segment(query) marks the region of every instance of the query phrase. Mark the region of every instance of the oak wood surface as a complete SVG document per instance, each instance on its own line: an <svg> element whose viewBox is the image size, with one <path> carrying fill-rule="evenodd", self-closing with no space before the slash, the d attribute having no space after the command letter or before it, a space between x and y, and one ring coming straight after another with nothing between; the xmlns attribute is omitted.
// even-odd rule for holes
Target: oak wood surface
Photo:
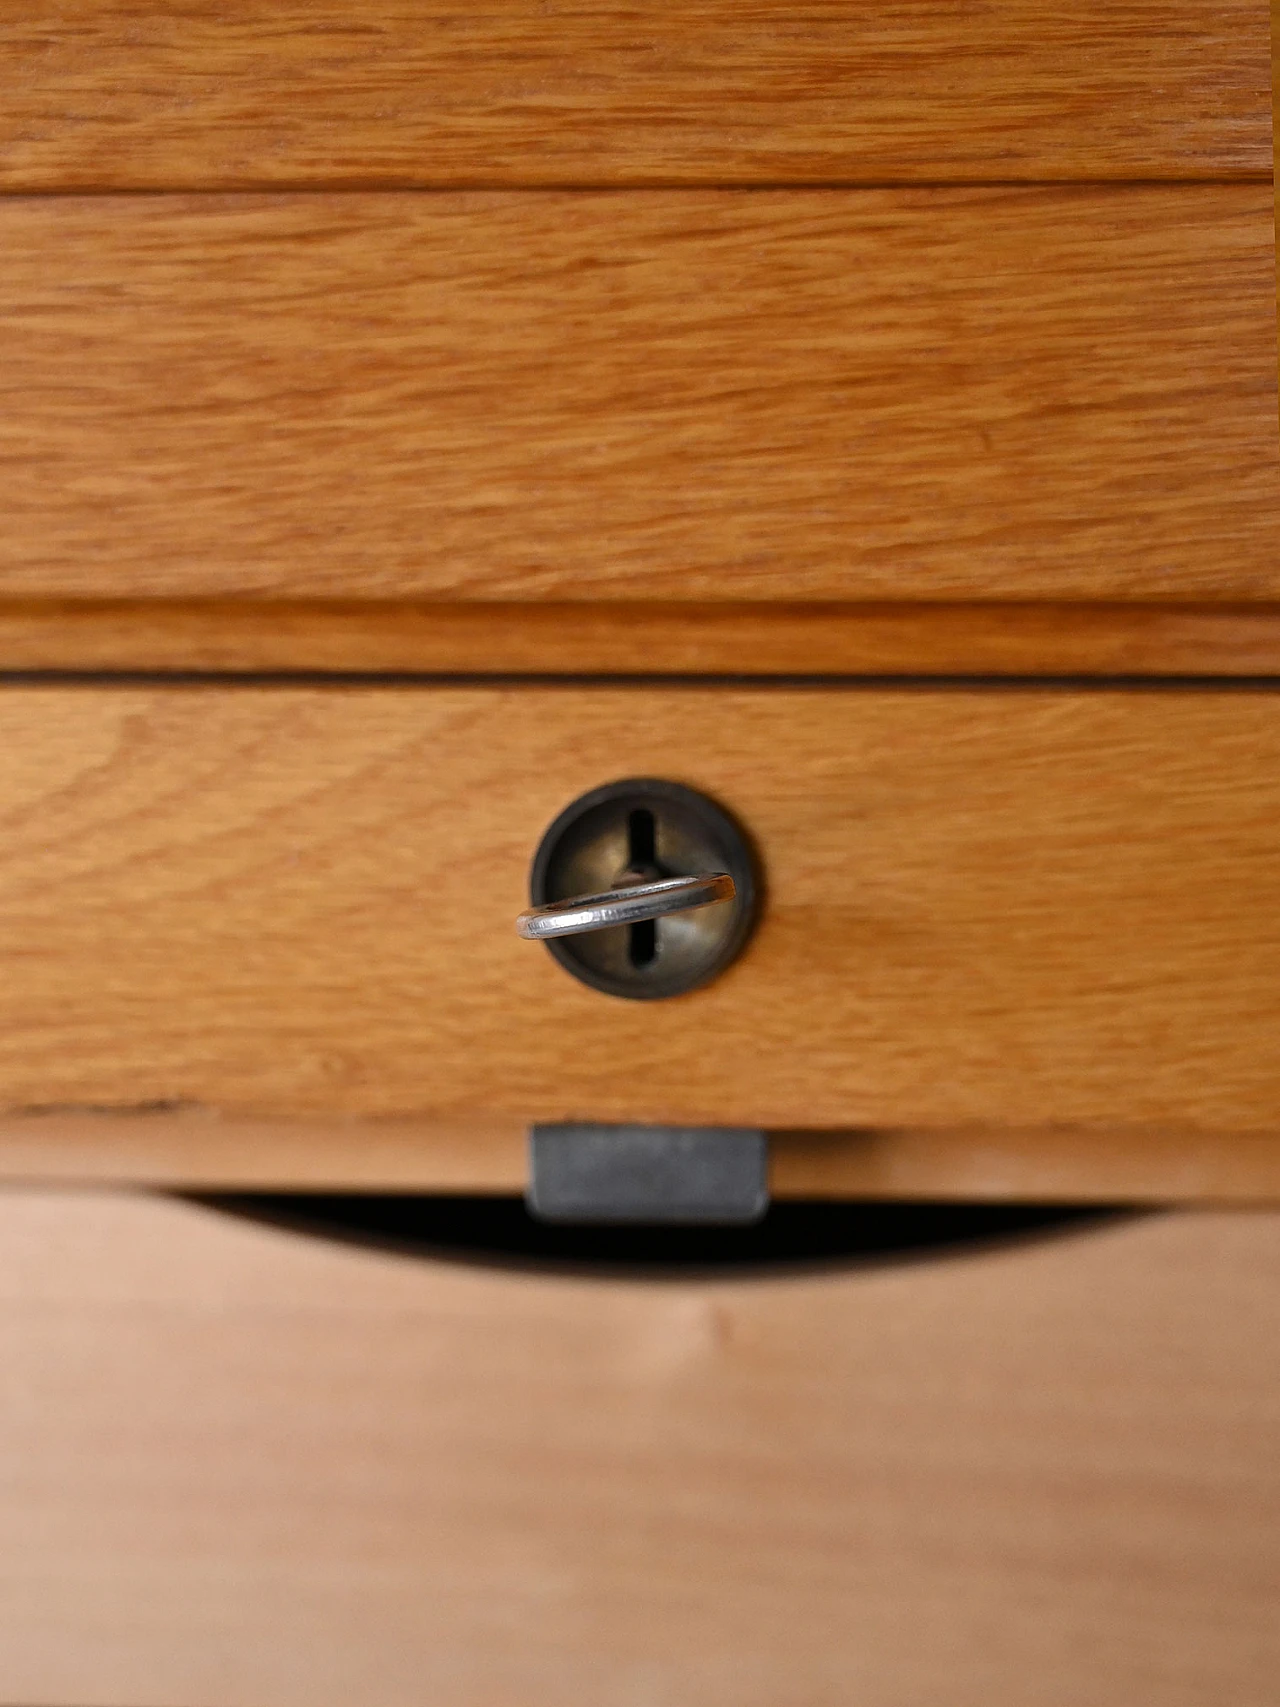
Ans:
<svg viewBox="0 0 1280 1707"><path fill-rule="evenodd" d="M1166 1125L1193 1132L1274 1131L1280 1091L1274 1022L1280 983L1280 871L1273 832L1280 804L1280 697L1269 693L692 687L166 687L10 686L0 700L0 1103L9 1110L196 1104L232 1114L634 1119L822 1127ZM768 888L767 914L745 956L713 986L677 1001L626 1004L585 989L512 929L533 851L547 822L585 789L623 775L667 774L719 797L758 840Z"/></svg>
<svg viewBox="0 0 1280 1707"><path fill-rule="evenodd" d="M200 673L419 673L437 675L761 676L1256 677L1280 674L1280 606L1267 604L982 602L804 604L681 602L428 602L303 599L190 600L142 599L0 599L0 671Z"/></svg>
<svg viewBox="0 0 1280 1707"><path fill-rule="evenodd" d="M1018 1703L1033 1707L1260 1707L1271 1700L1280 1651L1274 1587L1280 1572L1280 1240L1274 1215L1171 1215L949 1260L767 1280L651 1283L517 1276L339 1249L144 1198L6 1193L0 1200L0 1464L0 1689L30 1707L420 1706L459 1707L744 1707Z"/></svg>
<svg viewBox="0 0 1280 1707"><path fill-rule="evenodd" d="M1274 599L1280 591L1273 203L1269 184L1202 187L830 192L40 198L0 201L0 592L9 597L457 598L479 600Z"/></svg>
<svg viewBox="0 0 1280 1707"><path fill-rule="evenodd" d="M153 1187L316 1192L354 1190L517 1195L525 1192L528 1172L528 1127L517 1119L226 1119L213 1110L154 1109L115 1113L58 1110L0 1118L0 1181L42 1184L140 1184ZM833 1131L773 1130L770 1134L770 1192L776 1199L910 1199L1046 1203L1280 1205L1280 1134L1265 1132L1198 1132L1170 1123L1157 1127L970 1127L957 1129Z"/></svg>
<svg viewBox="0 0 1280 1707"><path fill-rule="evenodd" d="M322 0L260 8L247 0L196 0L179 8L130 0L33 1L0 19L0 186L13 190L177 187L539 185L1188 177L1271 172L1270 63L1267 0L1087 0L1066 10L1033 0L969 7L928 0L810 0L802 9L773 0L682 0L641 11L615 3L545 5L507 0L466 7L370 0L357 9Z"/></svg>

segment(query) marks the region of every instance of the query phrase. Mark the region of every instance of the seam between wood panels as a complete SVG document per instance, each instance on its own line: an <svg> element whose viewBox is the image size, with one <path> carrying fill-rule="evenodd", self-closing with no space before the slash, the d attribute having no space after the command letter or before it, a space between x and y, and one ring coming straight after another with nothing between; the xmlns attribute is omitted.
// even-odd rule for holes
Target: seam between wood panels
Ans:
<svg viewBox="0 0 1280 1707"><path fill-rule="evenodd" d="M647 693L701 688L710 691L740 688L763 692L1008 692L1260 694L1280 690L1280 673L1254 676L1108 674L1029 672L1013 675L954 672L938 673L776 675L760 673L645 674L620 672L548 673L499 671L323 670L79 670L35 669L0 671L0 692L45 686L87 690L134 687L192 689L280 688L387 689L515 688L566 691L606 688Z"/></svg>
<svg viewBox="0 0 1280 1707"><path fill-rule="evenodd" d="M1275 172L1243 172L1229 175L1150 177L1081 177L809 179L732 181L640 180L626 182L524 183L490 179L441 183L387 180L284 181L277 183L203 182L197 185L62 185L46 188L0 188L0 201L218 197L257 198L392 195L442 197L462 194L535 196L660 194L753 194L912 191L1052 190L1131 191L1271 185L1275 183Z"/></svg>

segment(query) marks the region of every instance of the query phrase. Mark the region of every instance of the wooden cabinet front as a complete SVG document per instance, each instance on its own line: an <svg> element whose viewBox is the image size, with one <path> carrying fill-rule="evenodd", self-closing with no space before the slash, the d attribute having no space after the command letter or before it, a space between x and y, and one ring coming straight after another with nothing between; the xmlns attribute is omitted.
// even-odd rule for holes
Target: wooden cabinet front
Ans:
<svg viewBox="0 0 1280 1707"><path fill-rule="evenodd" d="M1280 701L1268 690L919 687L174 685L10 686L0 697L0 922L7 975L0 992L0 1091L14 1121L72 1113L204 1110L246 1118L526 1122L570 1118L844 1129L1110 1129L1253 1142L1273 1129L1280 1096L1276 1049ZM667 775L723 801L756 842L766 889L762 921L744 956L704 990L658 1002L624 1001L586 988L513 930L542 830L578 794L621 775Z"/></svg>

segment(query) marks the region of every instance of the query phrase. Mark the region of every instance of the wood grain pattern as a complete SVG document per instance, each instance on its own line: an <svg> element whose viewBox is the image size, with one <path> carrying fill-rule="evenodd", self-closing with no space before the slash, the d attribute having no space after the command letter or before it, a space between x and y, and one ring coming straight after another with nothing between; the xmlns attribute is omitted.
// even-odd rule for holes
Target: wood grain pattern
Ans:
<svg viewBox="0 0 1280 1707"><path fill-rule="evenodd" d="M0 591L12 597L236 596L589 600L1274 599L1280 592L1273 209L1270 185L1232 187L585 195L38 198L0 203L0 476Z"/></svg>
<svg viewBox="0 0 1280 1707"><path fill-rule="evenodd" d="M153 1109L120 1113L57 1111L0 1118L0 1182L33 1184L128 1184L187 1189L523 1194L527 1183L528 1127L517 1119L224 1119L214 1111ZM770 1134L770 1191L776 1199L909 1199L1043 1203L1280 1205L1280 1134L1195 1132L1174 1125L1068 1128L1058 1124L1031 1129L1003 1127L842 1132L774 1129Z"/></svg>
<svg viewBox="0 0 1280 1707"><path fill-rule="evenodd" d="M12 189L223 188L279 185L444 186L1194 177L1272 170L1267 0L1084 0L1067 12L1038 0L1004 0L999 7L938 4L936 0L811 0L801 9L772 0L680 0L644 11L618 4L496 0L462 9L435 1L369 0L356 11L327 0L260 8L247 0L196 0L178 9L148 0L35 0L0 22L0 186Z"/></svg>
<svg viewBox="0 0 1280 1707"><path fill-rule="evenodd" d="M238 1114L631 1119L825 1127L1168 1126L1192 1132L1274 1131L1280 1091L1274 1024L1280 985L1280 697L1270 692L928 691L920 689L169 687L11 687L0 694L0 1097L6 1110L196 1104ZM759 841L769 892L768 911L744 958L707 990L669 1003L622 1003L584 989L512 928L543 827L579 792L623 774L670 775L722 799Z"/></svg>
<svg viewBox="0 0 1280 1707"><path fill-rule="evenodd" d="M336 1249L154 1200L9 1193L0 1198L0 1458L0 1669L9 1699L23 1703L312 1707L474 1707L752 1707L861 1705L1205 1707L1270 1701L1280 1657L1274 1588L1280 1571L1280 1239L1273 1215L1168 1216L960 1259L760 1281L648 1284L514 1276Z"/></svg>
<svg viewBox="0 0 1280 1707"><path fill-rule="evenodd" d="M1280 606L1259 604L975 603L861 603L857 604L476 602L458 603L352 600L182 600L144 599L0 600L0 670L12 672L397 673L533 676L762 676L1257 677L1280 674Z"/></svg>

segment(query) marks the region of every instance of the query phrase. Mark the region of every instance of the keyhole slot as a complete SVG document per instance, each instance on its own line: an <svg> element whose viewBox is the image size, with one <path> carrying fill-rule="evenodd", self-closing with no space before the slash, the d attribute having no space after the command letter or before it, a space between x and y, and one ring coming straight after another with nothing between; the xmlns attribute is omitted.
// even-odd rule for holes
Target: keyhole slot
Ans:
<svg viewBox="0 0 1280 1707"><path fill-rule="evenodd" d="M629 864L632 869L637 871L656 867L656 824L653 812L646 808L638 808L630 812L628 819ZM641 971L652 964L658 953L657 920L648 920L629 926L628 956L632 966Z"/></svg>

